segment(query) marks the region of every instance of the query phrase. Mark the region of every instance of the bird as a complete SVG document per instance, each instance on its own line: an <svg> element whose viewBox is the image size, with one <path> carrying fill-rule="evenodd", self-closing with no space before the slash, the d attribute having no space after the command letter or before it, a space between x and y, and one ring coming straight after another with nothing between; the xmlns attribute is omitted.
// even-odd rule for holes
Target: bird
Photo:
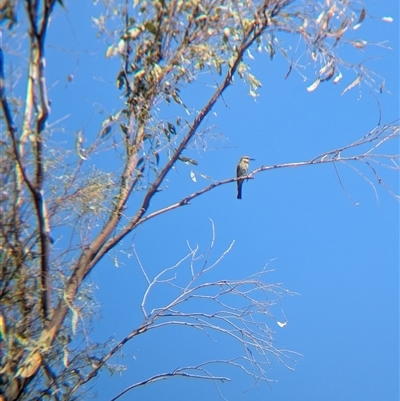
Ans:
<svg viewBox="0 0 400 401"><path fill-rule="evenodd" d="M250 160L256 160L247 156L242 156L237 166L236 170L236 174L237 178L245 176L248 174L248 168ZM244 179L240 180L237 180L237 199L242 199L242 184L243 186Z"/></svg>

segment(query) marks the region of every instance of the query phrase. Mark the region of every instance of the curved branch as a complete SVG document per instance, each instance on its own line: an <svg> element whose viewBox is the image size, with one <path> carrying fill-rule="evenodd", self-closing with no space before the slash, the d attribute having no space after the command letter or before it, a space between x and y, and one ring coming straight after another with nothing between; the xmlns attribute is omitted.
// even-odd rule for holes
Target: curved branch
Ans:
<svg viewBox="0 0 400 401"><path fill-rule="evenodd" d="M202 364L195 366L190 366L176 369L172 372L162 373L152 376L149 378L131 385L122 391L116 396L109 401L114 401L116 400L129 391L141 386L142 386L173 377L181 377L195 379L204 379L223 382L226 381L231 381L231 379L227 377L221 376L216 376L205 370L204 365L206 364ZM189 373L186 371L199 371L204 373Z"/></svg>

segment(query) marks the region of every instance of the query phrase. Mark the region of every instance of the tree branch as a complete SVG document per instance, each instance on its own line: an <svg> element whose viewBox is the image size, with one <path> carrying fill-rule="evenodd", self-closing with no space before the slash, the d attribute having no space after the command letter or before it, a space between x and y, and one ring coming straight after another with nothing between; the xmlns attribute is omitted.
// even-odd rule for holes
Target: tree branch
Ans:
<svg viewBox="0 0 400 401"><path fill-rule="evenodd" d="M346 146L332 150L317 156L307 161L284 163L266 166L262 166L254 170L245 177L245 179L253 179L258 173L271 170L285 168L295 168L313 165L341 162L345 163L352 162L362 162L371 167L368 161L371 160L383 158L393 161L395 170L400 170L398 162L399 158L399 154L373 154L371 152L390 140L394 140L400 137L400 128L394 124L389 124L381 127L377 127L365 136L354 142ZM143 217L135 223L135 227L147 221L162 214L189 204L190 201L208 192L217 187L237 181L237 178L231 178L212 183L204 188L189 195L175 203L155 211ZM128 225L106 244L105 249L109 250L113 248L114 244L118 243L133 230L133 220ZM373 146L367 151L351 156L341 156L342 152L369 144L373 142ZM379 184L384 185L395 198L399 199L399 195L393 193L377 174L375 169L373 172Z"/></svg>
<svg viewBox="0 0 400 401"><path fill-rule="evenodd" d="M33 90L36 83L39 95L38 116L36 122L36 130L33 142L33 151L35 159L35 178L34 191L32 192L38 224L40 251L40 262L41 302L43 319L48 321L51 311L51 281L49 273L50 247L50 227L46 204L44 197L44 171L43 166L44 162L43 147L44 137L43 139L44 132L50 111L47 95L47 91L45 73L45 60L44 49L47 27L52 9L54 5L54 0L48 2L44 2L44 10L40 30L38 25L36 5L28 0L27 9L30 23L31 33L30 37L31 41L30 48L30 72L34 75L27 78L33 80L33 84L30 88ZM34 98L33 92L29 97Z"/></svg>

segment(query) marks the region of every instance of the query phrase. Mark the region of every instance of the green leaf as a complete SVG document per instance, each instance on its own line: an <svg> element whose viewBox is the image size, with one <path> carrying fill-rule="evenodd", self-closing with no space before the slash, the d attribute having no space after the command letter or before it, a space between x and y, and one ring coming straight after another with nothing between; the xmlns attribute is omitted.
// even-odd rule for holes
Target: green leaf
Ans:
<svg viewBox="0 0 400 401"><path fill-rule="evenodd" d="M174 135L176 135L176 130L174 125L169 122L167 122L168 129L169 133L170 133Z"/></svg>
<svg viewBox="0 0 400 401"><path fill-rule="evenodd" d="M101 130L100 137L102 138L106 137L111 131L111 125L109 125L105 127Z"/></svg>
<svg viewBox="0 0 400 401"><path fill-rule="evenodd" d="M147 30L154 35L158 34L157 33L157 30L155 26L151 21L146 21L148 22L145 22L144 26L146 29Z"/></svg>
<svg viewBox="0 0 400 401"><path fill-rule="evenodd" d="M267 51L268 51L270 58L271 62L272 61L276 52L275 53L275 48L272 41L268 41Z"/></svg>
<svg viewBox="0 0 400 401"><path fill-rule="evenodd" d="M162 129L164 133L168 140L169 142L171 138L170 139L170 134L168 130L164 127Z"/></svg>
<svg viewBox="0 0 400 401"><path fill-rule="evenodd" d="M182 103L182 101L176 91L173 91L171 94L173 98L176 103L181 105Z"/></svg>
<svg viewBox="0 0 400 401"><path fill-rule="evenodd" d="M188 157L183 156L179 156L178 159L179 160L187 164L198 165L198 162L195 160Z"/></svg>
<svg viewBox="0 0 400 401"><path fill-rule="evenodd" d="M247 65L245 63L241 62L240 62L237 69L237 72L240 78L243 79L244 77L244 73L245 73L247 69Z"/></svg>
<svg viewBox="0 0 400 401"><path fill-rule="evenodd" d="M123 132L127 137L128 134L128 128L125 124L121 123L120 122L120 127Z"/></svg>
<svg viewBox="0 0 400 401"><path fill-rule="evenodd" d="M256 88L262 87L262 85L260 81L253 75L249 73L248 74L248 78L251 85L253 89L258 89Z"/></svg>
<svg viewBox="0 0 400 401"><path fill-rule="evenodd" d="M214 60L213 62L218 74L221 76L222 75L222 71L221 64L218 60Z"/></svg>

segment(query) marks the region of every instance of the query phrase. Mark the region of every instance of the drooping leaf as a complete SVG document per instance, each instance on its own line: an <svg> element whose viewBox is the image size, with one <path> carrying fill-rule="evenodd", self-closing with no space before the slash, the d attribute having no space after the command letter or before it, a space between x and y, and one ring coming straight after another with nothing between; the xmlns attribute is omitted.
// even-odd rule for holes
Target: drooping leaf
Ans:
<svg viewBox="0 0 400 401"><path fill-rule="evenodd" d="M254 89L258 89L256 88L262 87L262 85L260 81L253 75L249 73L247 75L251 85L253 88Z"/></svg>
<svg viewBox="0 0 400 401"><path fill-rule="evenodd" d="M167 128L163 127L162 130L164 133L168 141L170 141L171 137L170 136L169 130L168 132Z"/></svg>
<svg viewBox="0 0 400 401"><path fill-rule="evenodd" d="M176 135L176 130L174 125L169 122L167 122L168 130L170 134L175 135Z"/></svg>
<svg viewBox="0 0 400 401"><path fill-rule="evenodd" d="M247 65L245 63L241 62L240 62L237 69L237 72L240 78L243 79L244 75L244 73L245 73L247 69Z"/></svg>
<svg viewBox="0 0 400 401"><path fill-rule="evenodd" d="M106 58L109 58L115 56L117 53L116 49L114 45L110 45L112 46L109 46L106 52Z"/></svg>
<svg viewBox="0 0 400 401"><path fill-rule="evenodd" d="M123 132L127 137L128 135L128 128L125 124L121 123L120 122L120 127Z"/></svg>
<svg viewBox="0 0 400 401"><path fill-rule="evenodd" d="M257 97L259 97L259 94L255 91L250 88L249 93L255 100Z"/></svg>
<svg viewBox="0 0 400 401"><path fill-rule="evenodd" d="M106 125L108 126L103 127L100 133L100 137L103 138L107 136L111 131L111 125Z"/></svg>
<svg viewBox="0 0 400 401"><path fill-rule="evenodd" d="M276 53L274 45L272 40L268 40L267 48L266 49L269 55L271 61L272 61Z"/></svg>
<svg viewBox="0 0 400 401"><path fill-rule="evenodd" d="M247 54L250 59L253 60L255 59L253 55L252 54L248 48L247 50Z"/></svg>
<svg viewBox="0 0 400 401"><path fill-rule="evenodd" d="M329 62L322 67L319 71L319 75L321 76L322 75L331 67L332 63L332 61Z"/></svg>
<svg viewBox="0 0 400 401"><path fill-rule="evenodd" d="M325 66L320 69L319 74L321 82L329 81L333 76L335 71L335 65L334 67L332 60L325 65Z"/></svg>
<svg viewBox="0 0 400 401"><path fill-rule="evenodd" d="M292 70L292 63L290 63L288 71L285 76L284 79L287 79L289 76Z"/></svg>
<svg viewBox="0 0 400 401"><path fill-rule="evenodd" d="M325 76L322 80L321 78L321 82L325 82L330 80L334 75L335 71L335 67L333 66L330 70Z"/></svg>
<svg viewBox="0 0 400 401"><path fill-rule="evenodd" d="M366 16L366 11L364 7L361 11L359 18L356 24L355 26L354 24L353 30L355 30L359 29L359 28L364 20Z"/></svg>
<svg viewBox="0 0 400 401"><path fill-rule="evenodd" d="M319 15L316 20L317 23L320 24L324 16L325 12L326 11L322 11Z"/></svg>
<svg viewBox="0 0 400 401"><path fill-rule="evenodd" d="M144 157L141 157L138 161L136 167L138 168L144 161Z"/></svg>
<svg viewBox="0 0 400 401"><path fill-rule="evenodd" d="M359 84L362 78L362 77L361 73L352 83L345 88L341 94L341 95L345 94L345 93L353 88Z"/></svg>
<svg viewBox="0 0 400 401"><path fill-rule="evenodd" d="M121 39L118 43L117 47L116 47L118 55L119 54L123 54L125 47L125 40Z"/></svg>
<svg viewBox="0 0 400 401"><path fill-rule="evenodd" d="M314 91L319 85L321 81L320 78L317 78L312 85L311 85L307 87L307 91L310 92Z"/></svg>
<svg viewBox="0 0 400 401"><path fill-rule="evenodd" d="M177 93L177 91L173 91L171 94L172 97L176 103L181 105L182 103L182 101Z"/></svg>
<svg viewBox="0 0 400 401"><path fill-rule="evenodd" d="M219 61L220 60L215 60L217 59L213 60L213 62L218 74L221 76L222 75L222 71L221 64Z"/></svg>
<svg viewBox="0 0 400 401"><path fill-rule="evenodd" d="M333 82L335 84L336 84L341 80L343 76L342 75L340 71L339 73L335 78Z"/></svg>
<svg viewBox="0 0 400 401"><path fill-rule="evenodd" d="M117 78L116 82L117 84L117 88L120 89L122 88L125 82L125 75L124 71L121 70L118 75Z"/></svg>

